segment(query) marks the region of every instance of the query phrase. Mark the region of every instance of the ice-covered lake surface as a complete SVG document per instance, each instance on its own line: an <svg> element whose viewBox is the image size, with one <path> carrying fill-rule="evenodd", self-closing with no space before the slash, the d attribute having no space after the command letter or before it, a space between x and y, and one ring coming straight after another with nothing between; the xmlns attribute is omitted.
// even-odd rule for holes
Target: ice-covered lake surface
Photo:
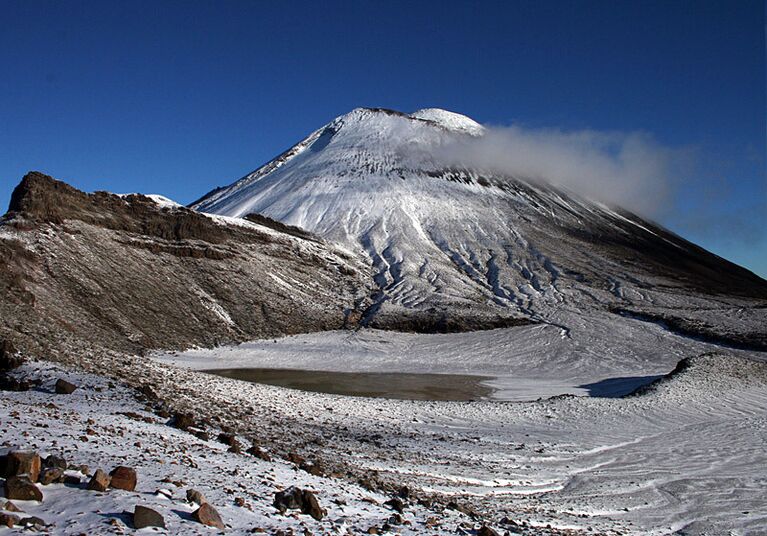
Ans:
<svg viewBox="0 0 767 536"><path fill-rule="evenodd" d="M322 454L400 481L425 492L463 499L494 516L522 516L534 525L628 534L767 534L767 508L762 497L767 478L767 370L764 353L738 351L680 337L658 325L605 314L568 319L569 334L554 325L537 325L470 333L430 335L363 330L306 334L207 350L200 349L152 356L158 361L196 370L258 368L355 373L468 375L493 378L484 382L494 398L470 402L393 400L323 394L230 380L205 374L227 398L262 399L286 418L316 415L333 435L347 432L336 448L332 439L323 444ZM683 358L698 359L690 370L641 396L611 399L633 383L671 372Z"/></svg>
<svg viewBox="0 0 767 536"><path fill-rule="evenodd" d="M564 394L583 396L617 396L624 395L672 370L681 359L707 351L721 350L718 346L694 341L671 334L659 325L610 315L592 317L587 321L573 316L567 320L571 330L567 333L557 326L546 324L456 334L415 334L367 329L322 332L290 336L275 340L261 340L230 346L155 355L158 360L197 370L230 369L271 369L347 373L427 374L422 383L426 385L437 375L481 376L481 393L468 398L490 398L503 401L528 401ZM301 389L299 372L295 381L284 378L277 385ZM390 384L393 398L406 398L398 395L396 381ZM355 395L353 387L347 394L341 386L329 392ZM340 374L335 380L341 385L348 378ZM387 385L382 383L375 396L386 396L381 391ZM464 395L452 399L465 400Z"/></svg>

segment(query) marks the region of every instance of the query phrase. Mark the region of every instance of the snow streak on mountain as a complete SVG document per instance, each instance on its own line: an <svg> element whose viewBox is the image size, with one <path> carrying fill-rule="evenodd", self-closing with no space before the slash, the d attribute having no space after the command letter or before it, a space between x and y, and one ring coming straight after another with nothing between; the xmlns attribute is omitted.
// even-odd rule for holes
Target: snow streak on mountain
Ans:
<svg viewBox="0 0 767 536"><path fill-rule="evenodd" d="M420 315L427 328L477 328L525 320L562 325L565 334L572 314L598 309L670 322L703 330L729 322L721 310L739 307L728 299L767 298L767 283L750 272L724 260L627 211L588 200L536 180L445 164L438 155L461 140L484 135L484 127L467 117L435 108L406 114L389 110L360 108L335 119L275 159L231 185L212 191L192 206L200 211L236 217L256 212L309 230L367 256L373 268L378 291L372 298L362 323L396 328L396 320Z"/></svg>

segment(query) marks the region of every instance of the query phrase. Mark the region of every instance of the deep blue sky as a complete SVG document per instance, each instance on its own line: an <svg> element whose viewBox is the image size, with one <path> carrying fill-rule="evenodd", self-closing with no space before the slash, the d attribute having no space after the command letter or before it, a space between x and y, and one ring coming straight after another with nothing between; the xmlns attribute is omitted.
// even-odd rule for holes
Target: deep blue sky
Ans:
<svg viewBox="0 0 767 536"><path fill-rule="evenodd" d="M407 111L434 106L461 112L481 122L499 125L519 123L527 126L649 132L662 144L687 150L696 158L678 193L677 210L661 222L717 253L767 276L767 188L765 184L765 30L763 1L442 2L107 2L45 2L4 0L0 5L0 204L5 208L12 188L27 170L41 170L85 190L158 193L188 203L215 186L230 183L277 154L329 120L358 106L381 106Z"/></svg>

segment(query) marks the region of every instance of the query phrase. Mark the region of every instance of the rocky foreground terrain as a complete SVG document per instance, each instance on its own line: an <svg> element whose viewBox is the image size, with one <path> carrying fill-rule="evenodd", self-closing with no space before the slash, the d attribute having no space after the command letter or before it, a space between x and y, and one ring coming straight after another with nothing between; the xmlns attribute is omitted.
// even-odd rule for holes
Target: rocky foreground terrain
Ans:
<svg viewBox="0 0 767 536"><path fill-rule="evenodd" d="M127 533L146 523L170 534L238 533L327 534L757 534L767 531L767 514L763 502L767 390L763 353L765 304L760 279L742 271L732 286L692 292L694 286L648 288L578 280L575 273L532 292L528 305L545 304L533 315L497 311L498 303L476 301L451 324L441 308L415 307L407 315L381 314L378 269L365 254L256 214L240 219L202 214L157 197L80 192L43 174L31 173L15 189L9 212L0 220L0 369L0 466L4 481L0 531L40 530L55 534ZM662 360L664 379L625 399L562 397L519 404L485 400L462 402L417 402L324 395L240 382L182 368L150 351L208 347L256 339L272 340L278 356L299 361L300 353L279 353L293 334L364 329L374 317L379 326L417 331L465 331L484 318L483 327L512 326L486 333L498 347L477 347L475 334L460 334L464 355L451 354L446 368L431 335L411 334L415 341L375 333L379 349L397 345L397 359L384 362L395 373L415 347L423 370L457 372L477 358L496 376L505 365L530 363L528 373L555 363L578 380L596 369L611 374L631 369L656 373L650 362L666 347L679 365ZM580 308L574 297L593 293L592 306ZM353 344L334 335L350 356Z"/></svg>

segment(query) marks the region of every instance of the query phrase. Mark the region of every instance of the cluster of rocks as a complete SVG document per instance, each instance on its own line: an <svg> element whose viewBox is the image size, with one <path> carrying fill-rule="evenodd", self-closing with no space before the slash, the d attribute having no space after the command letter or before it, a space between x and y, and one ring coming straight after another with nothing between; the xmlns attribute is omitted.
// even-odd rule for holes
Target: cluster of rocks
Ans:
<svg viewBox="0 0 767 536"><path fill-rule="evenodd" d="M42 487L57 483L77 487L82 483L79 476L64 473L68 470L76 471L85 475L89 473L89 467L69 465L64 458L53 455L43 458L38 453L30 451L12 451L0 457L0 475L5 479L4 494L7 500L1 508L6 512L0 512L0 525L7 527L33 525L44 528L47 524L39 518L33 517L22 518L13 512L22 512L11 500L43 502L44 496ZM103 493L111 489L135 492L138 480L136 469L125 466L118 466L108 473L100 468L91 475L85 489ZM225 525L217 511L207 501L200 492L190 489L187 493L187 500L191 503L195 503L199 506L191 515L192 519L204 525L224 529ZM132 515L134 528L157 527L165 528L165 520L159 512L143 505L136 505Z"/></svg>
<svg viewBox="0 0 767 536"><path fill-rule="evenodd" d="M65 477L66 462L60 457L52 456L42 459L36 452L12 451L0 456L0 475L5 479L4 486L4 495L7 500L4 504L2 509L9 513L0 513L0 524L8 527L33 525L37 527L46 527L46 522L37 517L21 517L15 514L22 512L11 500L43 502L43 493L38 484L45 486L58 482L63 482Z"/></svg>
<svg viewBox="0 0 767 536"><path fill-rule="evenodd" d="M23 377L19 378L9 373L25 364L23 357L19 354L11 341L5 339L0 341L0 390L13 391L19 392L23 391L27 391L34 387L39 387L42 383L38 378ZM59 377L54 386L54 392L57 394L72 394L77 388L77 386Z"/></svg>

